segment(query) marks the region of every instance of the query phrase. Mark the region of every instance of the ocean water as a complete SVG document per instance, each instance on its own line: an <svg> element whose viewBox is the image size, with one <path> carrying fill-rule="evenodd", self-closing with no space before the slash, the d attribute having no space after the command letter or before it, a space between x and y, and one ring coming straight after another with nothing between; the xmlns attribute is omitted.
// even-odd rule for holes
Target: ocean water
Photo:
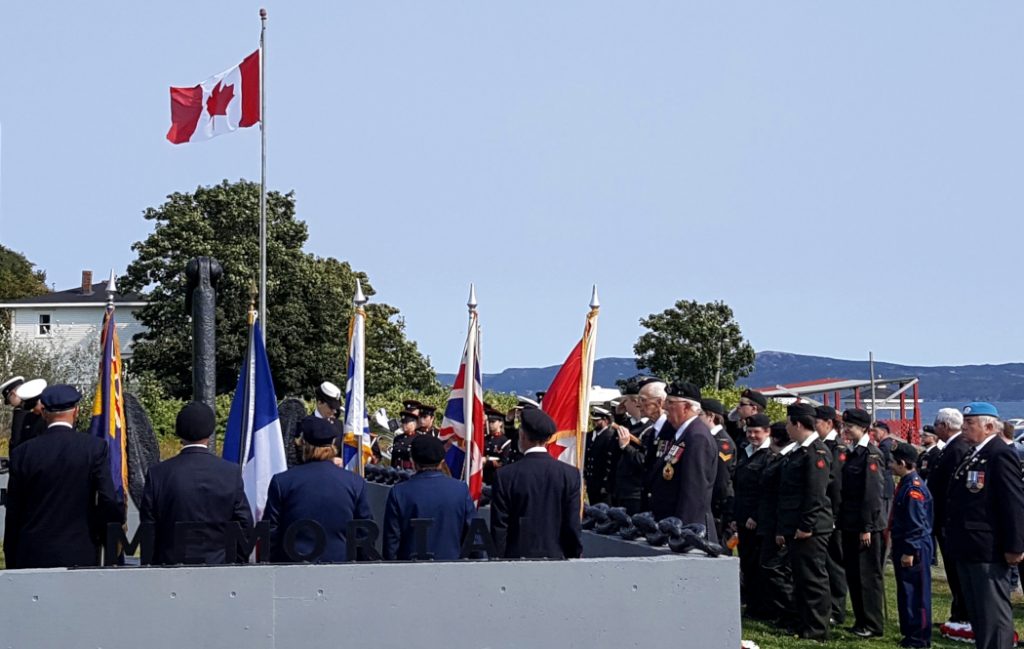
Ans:
<svg viewBox="0 0 1024 649"><path fill-rule="evenodd" d="M960 409L966 404L963 402L950 402L926 401L921 404L922 419L922 423L932 423L939 409L948 407ZM1024 401L1008 401L1004 402L992 402L999 412L1002 419L1018 418L1024 418Z"/></svg>

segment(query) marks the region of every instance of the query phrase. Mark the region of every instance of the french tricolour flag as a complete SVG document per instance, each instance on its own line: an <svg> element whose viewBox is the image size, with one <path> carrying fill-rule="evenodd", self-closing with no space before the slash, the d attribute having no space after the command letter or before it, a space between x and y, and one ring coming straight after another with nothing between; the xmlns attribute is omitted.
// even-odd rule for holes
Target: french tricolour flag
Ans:
<svg viewBox="0 0 1024 649"><path fill-rule="evenodd" d="M287 469L286 459L276 397L262 333L254 313L250 313L249 343L227 422L222 455L224 459L241 464L245 492L256 522L261 519L266 504L269 485L273 476Z"/></svg>
<svg viewBox="0 0 1024 649"><path fill-rule="evenodd" d="M462 361L449 398L441 424L440 439L450 444L445 459L453 477L460 477L468 483L471 497L476 501L480 498L482 487L483 440L485 431L480 363L479 322L475 309L471 314L469 331ZM466 457L467 447L469 451L468 472ZM466 376L474 377L467 383Z"/></svg>

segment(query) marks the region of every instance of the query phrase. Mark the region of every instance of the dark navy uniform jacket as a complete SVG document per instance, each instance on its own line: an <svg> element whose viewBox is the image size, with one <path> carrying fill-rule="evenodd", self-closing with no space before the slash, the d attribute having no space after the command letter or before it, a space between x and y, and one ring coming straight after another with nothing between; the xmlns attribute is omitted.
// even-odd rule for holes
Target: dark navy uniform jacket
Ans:
<svg viewBox="0 0 1024 649"><path fill-rule="evenodd" d="M580 507L581 501L581 484L579 472L573 467L557 460L546 452L525 453L519 461L499 469L492 487L491 528L499 558L578 558L582 550Z"/></svg>
<svg viewBox="0 0 1024 649"><path fill-rule="evenodd" d="M940 536L946 522L946 507L948 491L953 474L967 455L971 445L961 432L955 439L946 443L935 462L930 463L928 486L933 498L935 516L933 525L936 535Z"/></svg>
<svg viewBox="0 0 1024 649"><path fill-rule="evenodd" d="M704 524L707 528L708 538L714 542L718 541L712 514L712 496L719 463L718 444L704 421L697 417L688 424L679 438L678 443L684 446L682 454L674 466L671 479L665 481L663 473L666 462L665 457L676 442L676 432L668 422L662 428L658 443L659 456L653 467L650 478L651 490L651 506L654 517L659 520L672 516L679 518L684 524Z"/></svg>
<svg viewBox="0 0 1024 649"><path fill-rule="evenodd" d="M995 563L1005 562L1004 553L1024 553L1024 483L1022 479L1021 466L1015 451L997 436L988 441L973 457L969 454L955 471L949 484L945 530L945 538L951 557L957 561Z"/></svg>
<svg viewBox="0 0 1024 649"><path fill-rule="evenodd" d="M427 534L426 548L434 560L454 560L460 558L461 543L465 532L476 513L467 485L436 470L416 472L410 480L393 486L388 496L384 517L383 558L391 560L395 559L404 560L428 557L413 557L416 552L415 529L410 523L411 519L431 519L432 523Z"/></svg>
<svg viewBox="0 0 1024 649"><path fill-rule="evenodd" d="M347 560L347 527L351 520L372 520L364 479L354 473L341 468L329 460L312 462L294 467L274 476L270 483L266 508L262 518L271 524L271 542L270 561L275 562L295 561L286 553L283 542L289 526L299 520L314 520L323 528L326 536L325 551L317 561L325 563L342 562ZM311 532L304 529L296 536L295 549L299 554L307 554L313 549L315 540Z"/></svg>
<svg viewBox="0 0 1024 649"><path fill-rule="evenodd" d="M11 453L6 515L4 550L8 568L30 568L94 566L99 564L99 548L108 522L123 523L125 513L115 494L111 477L107 444L102 440L64 425L54 425L46 429L37 437L22 443Z"/></svg>
<svg viewBox="0 0 1024 649"><path fill-rule="evenodd" d="M147 473L140 513L140 522L155 523L155 538L153 562L157 564L225 564L226 526L236 524L247 534L253 526L250 505L246 497L239 466L215 456L204 447L190 446L182 449L178 455L151 467ZM175 530L179 523L198 523L176 538ZM246 557L236 555L236 560L244 561Z"/></svg>
<svg viewBox="0 0 1024 649"><path fill-rule="evenodd" d="M916 471L912 471L902 478L898 486L893 505L892 525L890 531L893 557L896 562L901 555L913 556L919 560L923 555L929 557L934 555L932 528L933 504L931 495L927 487Z"/></svg>
<svg viewBox="0 0 1024 649"><path fill-rule="evenodd" d="M784 458L780 469L776 534L791 539L798 530L815 534L830 533L834 528L834 520L827 492L830 478L832 455L815 434L813 440L806 445L799 444Z"/></svg>

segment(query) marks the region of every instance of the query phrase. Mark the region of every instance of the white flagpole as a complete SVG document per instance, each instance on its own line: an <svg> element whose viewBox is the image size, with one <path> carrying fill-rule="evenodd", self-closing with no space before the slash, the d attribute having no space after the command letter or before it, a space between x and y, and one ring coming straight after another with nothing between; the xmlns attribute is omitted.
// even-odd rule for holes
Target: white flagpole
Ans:
<svg viewBox="0 0 1024 649"><path fill-rule="evenodd" d="M474 428L473 412L474 408L476 383L475 376L477 360L476 356L477 342L477 302L474 284L471 283L470 294L467 305L469 312L469 329L467 343L467 352L466 373L464 379L464 394L465 446L464 477L468 488L470 484L472 472Z"/></svg>
<svg viewBox="0 0 1024 649"><path fill-rule="evenodd" d="M363 452L366 421L365 416L366 409L365 402L365 315L364 306L368 301L362 290L360 281L357 279L356 293L353 299L355 324L353 334L353 352L354 360L351 405L357 412L345 414L353 424L353 430L357 444L358 475L364 476L364 459Z"/></svg>
<svg viewBox="0 0 1024 649"><path fill-rule="evenodd" d="M266 143L265 56L266 52L265 39L267 12L265 8L260 8L260 14L261 24L259 68L260 88L260 120L261 142L261 178L259 212L259 237L260 259L259 294L259 319L262 324L262 331L265 341L267 334L266 300L267 266L267 236L266 213Z"/></svg>

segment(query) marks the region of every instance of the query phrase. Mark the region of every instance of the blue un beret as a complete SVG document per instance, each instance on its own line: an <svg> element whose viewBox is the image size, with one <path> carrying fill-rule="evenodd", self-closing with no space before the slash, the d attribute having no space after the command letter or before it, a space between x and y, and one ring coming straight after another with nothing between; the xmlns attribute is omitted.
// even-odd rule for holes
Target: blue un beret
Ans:
<svg viewBox="0 0 1024 649"><path fill-rule="evenodd" d="M315 446L328 446L336 439L338 432L334 425L327 420L312 416L307 416L300 423L302 438L305 442Z"/></svg>
<svg viewBox="0 0 1024 649"><path fill-rule="evenodd" d="M57 384L49 386L43 390L40 399L43 404L45 410L51 412L59 412L73 409L78 404L82 397L78 390L71 385Z"/></svg>
<svg viewBox="0 0 1024 649"><path fill-rule="evenodd" d="M986 402L972 402L963 407L962 413L964 417L975 416L990 416L999 418L998 412L994 405Z"/></svg>

